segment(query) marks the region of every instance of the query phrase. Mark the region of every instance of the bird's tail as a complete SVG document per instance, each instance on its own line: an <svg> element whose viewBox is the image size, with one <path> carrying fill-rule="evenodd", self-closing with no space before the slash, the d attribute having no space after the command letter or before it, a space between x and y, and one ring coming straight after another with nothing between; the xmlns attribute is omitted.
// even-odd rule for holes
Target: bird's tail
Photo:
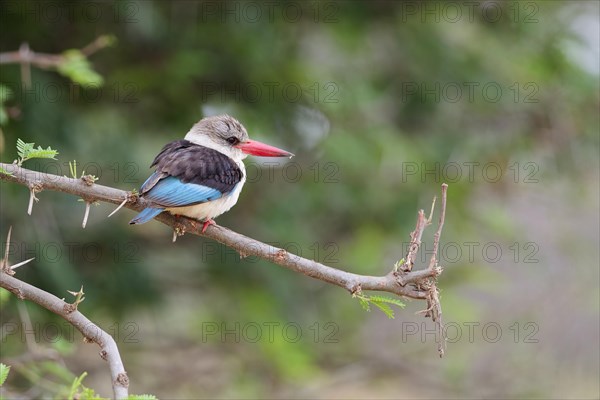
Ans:
<svg viewBox="0 0 600 400"><path fill-rule="evenodd" d="M131 224L142 224L147 222L161 213L164 209L160 208L146 208L141 212L133 219L128 223Z"/></svg>

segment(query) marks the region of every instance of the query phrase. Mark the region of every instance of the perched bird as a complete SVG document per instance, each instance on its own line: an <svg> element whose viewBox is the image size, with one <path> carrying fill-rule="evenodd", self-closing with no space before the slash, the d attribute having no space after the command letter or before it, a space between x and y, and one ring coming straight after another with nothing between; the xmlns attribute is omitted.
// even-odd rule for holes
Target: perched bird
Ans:
<svg viewBox="0 0 600 400"><path fill-rule="evenodd" d="M204 222L202 233L206 230L209 224L214 224L213 219L231 209L236 203L246 179L246 174L243 160L248 154L269 157L292 157L293 154L275 147L256 141L250 140L246 130L240 122L228 115L219 115L205 118L196 123L186 135L184 139L168 143L155 158L150 168L156 167L155 172L145 181L140 190L140 197L150 201L152 206L144 209L129 224L144 224L164 211L193 218Z"/></svg>

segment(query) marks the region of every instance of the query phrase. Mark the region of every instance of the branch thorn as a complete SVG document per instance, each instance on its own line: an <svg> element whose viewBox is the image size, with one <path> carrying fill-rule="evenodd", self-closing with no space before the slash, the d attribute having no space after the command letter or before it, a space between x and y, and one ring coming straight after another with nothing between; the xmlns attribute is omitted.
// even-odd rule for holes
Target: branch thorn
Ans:
<svg viewBox="0 0 600 400"><path fill-rule="evenodd" d="M87 201L86 202L86 206L84 215L82 223L82 228L85 228L87 223L91 206L91 202Z"/></svg>
<svg viewBox="0 0 600 400"><path fill-rule="evenodd" d="M39 186L35 184L30 186L30 197L27 211L28 215L31 215L33 206L34 199L37 203L40 200L35 196L36 192L38 192L41 190L37 187Z"/></svg>
<svg viewBox="0 0 600 400"><path fill-rule="evenodd" d="M109 218L117 212L128 202L129 198L127 196L123 201L114 211L109 214L107 218Z"/></svg>
<svg viewBox="0 0 600 400"><path fill-rule="evenodd" d="M14 275L14 271L15 269L28 263L35 259L35 257L29 259L18 263L14 265L10 265L8 260L12 230L12 226L10 226L7 236L5 249L4 256L0 261L0 270L5 273L9 275Z"/></svg>

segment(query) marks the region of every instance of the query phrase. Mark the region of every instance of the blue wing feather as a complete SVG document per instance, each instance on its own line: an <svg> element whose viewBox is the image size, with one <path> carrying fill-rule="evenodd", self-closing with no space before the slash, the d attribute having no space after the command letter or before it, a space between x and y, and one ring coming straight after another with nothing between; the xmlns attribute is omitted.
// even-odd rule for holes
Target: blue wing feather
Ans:
<svg viewBox="0 0 600 400"><path fill-rule="evenodd" d="M156 204L166 208L173 207L182 207L206 202L218 199L222 197L223 193L216 189L202 185L190 183L184 183L175 177L169 176L156 182L153 187L144 194L144 198L151 201Z"/></svg>
<svg viewBox="0 0 600 400"><path fill-rule="evenodd" d="M147 222L162 212L164 210L161 208L146 208L141 212L133 219L128 223L131 224L142 224Z"/></svg>

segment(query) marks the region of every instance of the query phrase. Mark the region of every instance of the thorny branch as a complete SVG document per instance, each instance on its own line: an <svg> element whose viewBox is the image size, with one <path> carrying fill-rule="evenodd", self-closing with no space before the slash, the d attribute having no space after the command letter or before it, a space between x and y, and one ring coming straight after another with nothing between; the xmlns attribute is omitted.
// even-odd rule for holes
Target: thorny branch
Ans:
<svg viewBox="0 0 600 400"><path fill-rule="evenodd" d="M83 299L83 288L78 292L69 292L77 297L73 303L68 303L51 294L18 279L13 276L16 268L34 259L27 260L11 266L8 259L11 233L11 227L7 236L5 256L0 262L0 287L9 291L22 300L30 300L63 318L81 332L86 342L98 344L101 348L100 357L108 362L112 380L113 394L116 399L124 399L128 397L129 380L120 356L117 345L113 337L104 331L77 310L77 306Z"/></svg>
<svg viewBox="0 0 600 400"><path fill-rule="evenodd" d="M423 313L437 323L441 333L441 308L435 279L443 272L434 258L426 270L412 271L412 264L418 251L423 230L431 221L431 215L426 219L423 210L418 213L417 226L411 236L411 245L403 264L383 276L366 276L340 270L312 260L306 259L282 249L261 242L217 225L210 225L205 233L201 233L202 225L191 219L183 217L176 217L168 213L161 213L155 219L171 227L178 235L187 233L210 238L236 250L241 257L254 256L265 259L283 267L343 288L353 294L367 290L388 292L403 297L426 300L428 307ZM28 170L13 164L0 164L0 166L12 175L0 174L0 179L17 183L30 187L34 184L41 190L51 190L72 194L83 198L87 201L101 201L116 204L138 212L150 205L145 199L139 197L133 193L97 184L88 185L81 180ZM440 223L435 239L439 243L445 213L447 184L442 186L442 207ZM442 336L439 340L440 357L443 354L443 346L444 340Z"/></svg>

